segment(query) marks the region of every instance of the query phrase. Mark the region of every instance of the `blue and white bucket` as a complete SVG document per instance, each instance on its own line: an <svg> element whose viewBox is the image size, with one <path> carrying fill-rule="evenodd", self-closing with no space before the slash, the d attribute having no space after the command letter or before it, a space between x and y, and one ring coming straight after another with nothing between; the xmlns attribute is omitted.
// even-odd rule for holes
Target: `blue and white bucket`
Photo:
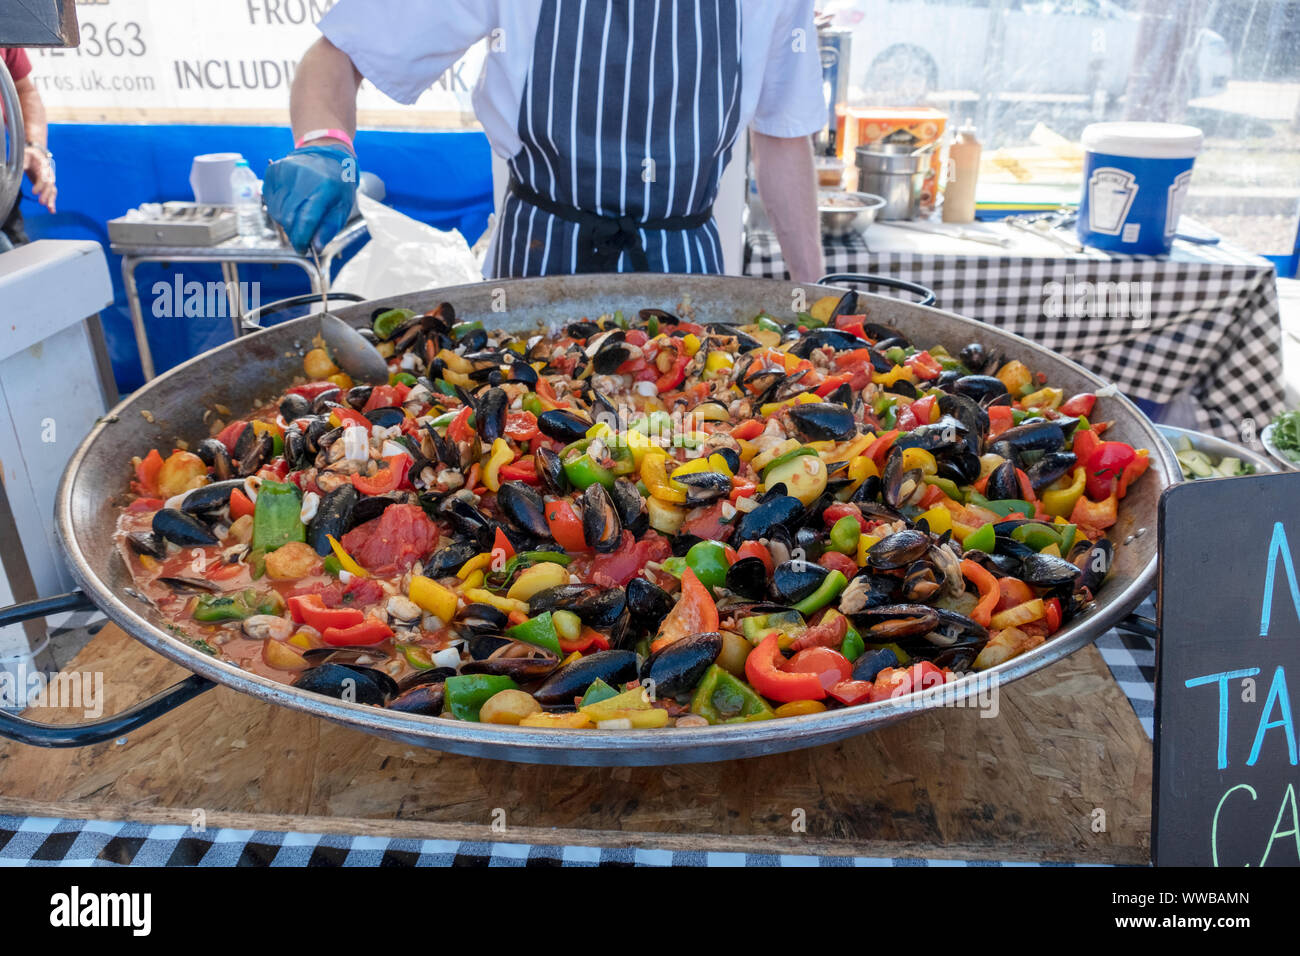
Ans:
<svg viewBox="0 0 1300 956"><path fill-rule="evenodd" d="M1131 254L1157 255L1169 253L1190 182L1194 161L1202 146L1203 135L1200 129L1186 125L1150 122L1112 122L1087 125L1081 138L1085 153L1083 191L1076 230L1083 244L1109 251Z"/></svg>

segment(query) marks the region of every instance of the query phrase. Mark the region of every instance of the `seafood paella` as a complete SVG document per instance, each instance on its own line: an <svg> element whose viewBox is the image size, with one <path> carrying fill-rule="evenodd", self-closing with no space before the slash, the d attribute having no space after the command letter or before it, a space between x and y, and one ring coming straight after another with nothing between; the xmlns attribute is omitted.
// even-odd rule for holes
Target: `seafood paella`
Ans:
<svg viewBox="0 0 1300 956"><path fill-rule="evenodd" d="M804 715L902 697L996 666L1051 639L1103 588L1113 550L1106 538L1128 489L1148 469L1148 452L1106 437L1105 396L1065 393L1032 369L973 342L952 351L877 322L852 291L782 318L765 312L738 326L680 308L578 318L528 336L460 320L450 302L419 315L405 308L378 311L365 333L389 364L388 384L354 384L319 339L303 359L295 384L236 421L222 405L209 409L210 436L139 456L116 536L139 593L192 645L250 671L326 696L418 715L528 727L616 729L704 726Z"/></svg>

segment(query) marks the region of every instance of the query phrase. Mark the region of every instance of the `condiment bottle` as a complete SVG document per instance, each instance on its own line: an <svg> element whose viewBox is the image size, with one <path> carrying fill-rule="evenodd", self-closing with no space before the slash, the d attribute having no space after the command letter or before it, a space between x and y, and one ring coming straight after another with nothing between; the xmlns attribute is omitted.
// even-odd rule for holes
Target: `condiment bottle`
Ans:
<svg viewBox="0 0 1300 956"><path fill-rule="evenodd" d="M956 223L969 223L975 220L975 196L982 146L976 138L974 125L968 122L957 131L956 140L949 146L949 177L945 188L941 214L943 222Z"/></svg>

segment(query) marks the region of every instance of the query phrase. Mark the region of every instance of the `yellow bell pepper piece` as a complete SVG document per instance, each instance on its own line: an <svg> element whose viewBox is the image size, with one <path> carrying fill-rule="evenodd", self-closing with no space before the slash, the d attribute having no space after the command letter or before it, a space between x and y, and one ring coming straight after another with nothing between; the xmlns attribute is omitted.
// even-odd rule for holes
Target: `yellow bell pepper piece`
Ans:
<svg viewBox="0 0 1300 956"><path fill-rule="evenodd" d="M860 482L869 477L879 476L879 469L873 459L864 455L861 455L850 459L847 472L848 477Z"/></svg>
<svg viewBox="0 0 1300 956"><path fill-rule="evenodd" d="M525 717L519 722L519 727L536 727L554 729L588 729L593 727L591 718L579 711L568 713L556 713L544 712L532 714Z"/></svg>
<svg viewBox="0 0 1300 956"><path fill-rule="evenodd" d="M894 384L898 381L904 379L910 382L916 382L912 370L905 366L896 365L890 372L886 373L873 372L872 379L873 383L878 385L889 386Z"/></svg>
<svg viewBox="0 0 1300 956"><path fill-rule="evenodd" d="M447 349L443 349L437 353L437 358L443 362L445 368L466 376L473 371L473 366L468 360L452 351Z"/></svg>
<svg viewBox="0 0 1300 956"><path fill-rule="evenodd" d="M925 519L928 523L930 530L933 534L941 534L952 529L953 525L951 513L941 505L936 505L919 516L918 520Z"/></svg>
<svg viewBox="0 0 1300 956"><path fill-rule="evenodd" d="M720 351L711 351L706 358L705 366L706 372L715 373L722 370L732 368L734 364L734 360L727 353Z"/></svg>
<svg viewBox="0 0 1300 956"><path fill-rule="evenodd" d="M586 431L586 438L605 438L614 436L614 431L606 422L598 422Z"/></svg>
<svg viewBox="0 0 1300 956"><path fill-rule="evenodd" d="M881 539L879 537L866 533L862 533L859 538L857 548L856 561L859 567L864 567L867 562L867 551Z"/></svg>
<svg viewBox="0 0 1300 956"><path fill-rule="evenodd" d="M824 712L827 708L821 701L808 699L793 701L783 704L775 709L775 715L780 718L791 717Z"/></svg>
<svg viewBox="0 0 1300 956"><path fill-rule="evenodd" d="M459 385L466 388L472 388L474 383L467 375L456 372L451 369L444 369L442 377L448 384L455 385Z"/></svg>
<svg viewBox="0 0 1300 956"><path fill-rule="evenodd" d="M1061 388L1045 387L1026 396L1019 401L1022 408L1047 408L1056 409L1062 402L1064 398L1064 392Z"/></svg>
<svg viewBox="0 0 1300 956"><path fill-rule="evenodd" d="M341 568L356 576L363 577L368 577L368 572L359 565L348 553L333 535L327 535L328 539L334 554L338 560Z"/></svg>
<svg viewBox="0 0 1300 956"><path fill-rule="evenodd" d="M686 501L686 490L673 487L670 483L666 468L667 456L660 450L647 454L643 460L640 471L640 476L652 496L666 502L683 505Z"/></svg>
<svg viewBox="0 0 1300 956"><path fill-rule="evenodd" d="M315 645L311 637L307 632L299 631L289 638L288 643L305 650L312 649Z"/></svg>
<svg viewBox="0 0 1300 956"><path fill-rule="evenodd" d="M712 454L706 457L697 458L673 470L671 474L671 479L677 479L679 476L702 472L720 472L730 477L734 476L725 458L720 454Z"/></svg>
<svg viewBox="0 0 1300 956"><path fill-rule="evenodd" d="M517 612L527 615L529 607L527 602L497 595L484 589L467 587L464 592L465 599L472 603L488 604L508 615L513 612Z"/></svg>
<svg viewBox="0 0 1300 956"><path fill-rule="evenodd" d="M626 712L652 709L652 703L645 688L639 686L633 689L579 708L594 721L608 719L617 712Z"/></svg>
<svg viewBox="0 0 1300 956"><path fill-rule="evenodd" d="M1069 485L1063 488L1058 487L1062 481L1057 482L1043 491L1040 497L1044 511L1058 517L1066 517L1070 514L1079 498L1083 495L1086 484L1086 470L1082 465L1075 468Z"/></svg>
<svg viewBox="0 0 1300 956"><path fill-rule="evenodd" d="M902 467L905 471L915 469L920 469L924 475L937 475L937 463L933 455L927 450L917 447L904 448L902 456Z"/></svg>
<svg viewBox="0 0 1300 956"><path fill-rule="evenodd" d="M667 725L669 718L668 710L661 708L652 708L645 710L637 710L615 711L610 717L599 719L598 728L611 730L624 729L645 729L660 728Z"/></svg>
<svg viewBox="0 0 1300 956"><path fill-rule="evenodd" d="M471 572L468 577L464 579L462 586L463 590L481 589L485 582L485 574L482 570Z"/></svg>
<svg viewBox="0 0 1300 956"><path fill-rule="evenodd" d="M498 437L493 443L488 462L483 471L483 483L491 491L495 492L499 490L501 484L499 473L502 466L514 460L515 454L506 440Z"/></svg>
<svg viewBox="0 0 1300 956"><path fill-rule="evenodd" d="M410 600L427 612L439 618L445 623L453 620L457 607L457 596L454 592L433 580L421 575L414 575L411 580L408 592Z"/></svg>
<svg viewBox="0 0 1300 956"><path fill-rule="evenodd" d="M683 349L688 356L694 356L698 351L701 346L701 340L691 332L681 339Z"/></svg>
<svg viewBox="0 0 1300 956"><path fill-rule="evenodd" d="M759 453L758 449L751 441L742 439L737 439L740 449L740 457L743 462L748 462L755 458Z"/></svg>
<svg viewBox="0 0 1300 956"><path fill-rule="evenodd" d="M808 310L809 314L814 318L824 323L829 323L832 312L840 300L837 296L829 295L821 297L815 302L811 306Z"/></svg>
<svg viewBox="0 0 1300 956"><path fill-rule="evenodd" d="M476 571L480 571L490 566L494 556L489 552L484 552L468 560L456 574L463 581Z"/></svg>

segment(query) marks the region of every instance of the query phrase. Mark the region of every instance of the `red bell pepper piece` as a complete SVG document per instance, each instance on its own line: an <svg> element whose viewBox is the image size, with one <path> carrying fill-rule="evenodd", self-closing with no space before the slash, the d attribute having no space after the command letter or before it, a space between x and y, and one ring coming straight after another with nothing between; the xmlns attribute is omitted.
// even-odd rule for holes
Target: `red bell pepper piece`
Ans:
<svg viewBox="0 0 1300 956"><path fill-rule="evenodd" d="M342 629L361 624L364 620L364 614L356 607L328 607L319 593L291 596L288 603L293 620L298 623L304 623L322 632L329 628Z"/></svg>
<svg viewBox="0 0 1300 956"><path fill-rule="evenodd" d="M971 559L963 559L960 564L963 575L977 586L980 595L978 603L970 614L971 619L982 626L987 627L1001 596L998 582L986 568Z"/></svg>
<svg viewBox="0 0 1300 956"><path fill-rule="evenodd" d="M820 700L826 696L826 689L817 673L788 672L779 666L785 662L780 653L777 632L772 632L746 658L745 671L751 685L766 698L783 703L799 700Z"/></svg>
<svg viewBox="0 0 1300 956"><path fill-rule="evenodd" d="M254 514L255 505L240 488L234 488L231 493L229 507L232 520L237 520L246 515L250 516Z"/></svg>
<svg viewBox="0 0 1300 956"><path fill-rule="evenodd" d="M686 368L692 358L683 352L677 352L669 371L660 376L655 382L657 390L660 394L677 389L684 382Z"/></svg>
<svg viewBox="0 0 1300 956"><path fill-rule="evenodd" d="M520 481L534 486L542 484L536 470L535 459L533 455L527 455L513 462L502 466L499 471L499 475L502 481Z"/></svg>
<svg viewBox="0 0 1300 956"><path fill-rule="evenodd" d="M866 449L865 454L872 459L878 468L882 467L883 462L899 433L897 428L881 435Z"/></svg>
<svg viewBox="0 0 1300 956"><path fill-rule="evenodd" d="M506 561L516 556L516 552L512 545L502 529L498 527L496 530L493 547L491 552L495 561L498 553L503 553Z"/></svg>
<svg viewBox="0 0 1300 956"><path fill-rule="evenodd" d="M368 412L378 408L395 407L400 407L410 390L409 386L400 384L396 385L383 385L374 387L361 412Z"/></svg>
<svg viewBox="0 0 1300 956"><path fill-rule="evenodd" d="M472 408L465 406L458 412L456 416L448 425L446 433L447 439L457 442L470 440L473 436L473 431L467 422L472 412Z"/></svg>
<svg viewBox="0 0 1300 956"><path fill-rule="evenodd" d="M750 419L741 423L731 430L730 436L738 440L747 440L755 438L763 432L765 427L765 423L757 419Z"/></svg>
<svg viewBox="0 0 1300 956"><path fill-rule="evenodd" d="M1076 460L1080 464L1086 465L1093 451L1102 443L1095 429L1084 429L1074 431L1071 449L1076 456Z"/></svg>
<svg viewBox="0 0 1300 956"><path fill-rule="evenodd" d="M249 422L241 420L228 425L218 433L217 438L226 448L229 453L233 454L235 445L243 431L249 424Z"/></svg>
<svg viewBox="0 0 1300 956"><path fill-rule="evenodd" d="M758 557L763 563L769 576L773 573L774 565L773 557L767 547L752 539L741 544L737 551L737 560L743 559L747 557Z"/></svg>
<svg viewBox="0 0 1300 956"><path fill-rule="evenodd" d="M819 397L826 397L842 385L850 384L853 376L849 373L842 373L828 376L816 389L815 392Z"/></svg>
<svg viewBox="0 0 1300 956"><path fill-rule="evenodd" d="M931 395L917 400L911 403L909 407L915 419L917 425L926 425L930 423L932 418L933 408L937 400L935 396Z"/></svg>
<svg viewBox="0 0 1300 956"><path fill-rule="evenodd" d="M338 387L335 383L327 381L315 381L291 387L286 391L292 394L300 395L312 403L323 394Z"/></svg>
<svg viewBox="0 0 1300 956"><path fill-rule="evenodd" d="M547 524L555 541L565 550L571 552L580 552L590 550L586 542L581 519L569 499L551 498L545 502L545 513Z"/></svg>
<svg viewBox="0 0 1300 956"><path fill-rule="evenodd" d="M987 409L990 422L988 437L990 441L1002 432L1013 426L1013 412L1010 406L1004 405L994 405Z"/></svg>
<svg viewBox="0 0 1300 956"><path fill-rule="evenodd" d="M866 340L868 337L864 329L865 315L838 315L835 320L835 327L840 330L847 332L860 338Z"/></svg>
<svg viewBox="0 0 1300 956"><path fill-rule="evenodd" d="M137 479L140 485L140 490L148 494L156 494L158 490L157 483L157 478L164 461L160 453L155 449L151 449L148 455L144 457L136 469Z"/></svg>
<svg viewBox="0 0 1300 956"><path fill-rule="evenodd" d="M393 636L393 631L386 623L376 618L366 618L361 622L345 628L331 627L322 631L322 641L331 646L367 646L377 644Z"/></svg>
<svg viewBox="0 0 1300 956"><path fill-rule="evenodd" d="M351 475L351 483L363 495L381 495L398 488L404 481L411 463L410 457L404 453L384 458L388 466L379 468L373 476Z"/></svg>
<svg viewBox="0 0 1300 956"><path fill-rule="evenodd" d="M698 578L692 569L686 568L681 578L681 593L678 600L660 625L658 637L651 642L650 649L653 653L689 635L717 631L719 626L719 615L716 604L708 589Z"/></svg>
<svg viewBox="0 0 1300 956"><path fill-rule="evenodd" d="M1118 493L1114 491L1102 501L1093 501L1086 494L1080 497L1072 510L1069 521L1085 531L1099 532L1114 525L1117 519L1117 507Z"/></svg>

